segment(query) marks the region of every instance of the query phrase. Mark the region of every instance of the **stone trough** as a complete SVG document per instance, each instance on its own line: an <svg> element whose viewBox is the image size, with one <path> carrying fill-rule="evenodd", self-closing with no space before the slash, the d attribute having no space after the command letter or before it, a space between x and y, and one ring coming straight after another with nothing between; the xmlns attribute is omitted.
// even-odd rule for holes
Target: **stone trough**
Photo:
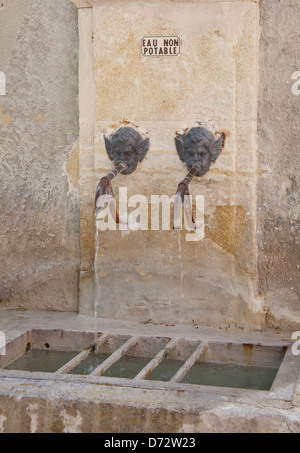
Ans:
<svg viewBox="0 0 300 453"><path fill-rule="evenodd" d="M274 331L258 332L230 328L226 329L192 326L158 326L151 324L119 323L114 320L92 319L74 314L5 312L1 312L1 327L6 336L6 355L2 355L0 361L0 416L2 432L165 432L173 433L192 432L250 432L299 431L299 383L300 362L293 353L290 333Z"/></svg>

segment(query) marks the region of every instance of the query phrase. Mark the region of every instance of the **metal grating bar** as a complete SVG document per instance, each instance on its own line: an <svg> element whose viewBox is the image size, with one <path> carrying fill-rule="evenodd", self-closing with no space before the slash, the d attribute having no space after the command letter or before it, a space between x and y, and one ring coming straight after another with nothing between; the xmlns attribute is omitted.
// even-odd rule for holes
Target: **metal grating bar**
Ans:
<svg viewBox="0 0 300 453"><path fill-rule="evenodd" d="M100 346L108 339L112 336L110 335L112 334L107 333L103 334L97 339L96 344L96 350L95 348L96 352Z"/></svg>
<svg viewBox="0 0 300 453"><path fill-rule="evenodd" d="M133 337L132 337L118 349L92 372L89 376L100 376L118 360L133 346L135 345L140 337L141 336L135 336Z"/></svg>
<svg viewBox="0 0 300 453"><path fill-rule="evenodd" d="M170 383L176 383L180 382L187 373L192 367L199 358L205 351L207 348L209 342L207 341L202 341L191 356L188 358L184 364L173 377L170 381Z"/></svg>
<svg viewBox="0 0 300 453"><path fill-rule="evenodd" d="M86 359L93 351L95 347L89 347L77 355L71 360L64 365L58 370L53 374L66 374L68 373L74 368L82 361ZM98 339L95 346L97 348L111 335L107 334L102 334Z"/></svg>
<svg viewBox="0 0 300 453"><path fill-rule="evenodd" d="M164 349L163 349L147 364L133 380L134 381L142 380L146 378L153 370L155 368L156 368L165 357L165 354L169 352L173 347L177 345L179 338L175 338L170 341L169 342Z"/></svg>
<svg viewBox="0 0 300 453"><path fill-rule="evenodd" d="M81 352L77 355L71 360L64 365L58 370L53 374L66 374L74 368L83 360L87 358L93 350L92 346L91 348L88 348Z"/></svg>

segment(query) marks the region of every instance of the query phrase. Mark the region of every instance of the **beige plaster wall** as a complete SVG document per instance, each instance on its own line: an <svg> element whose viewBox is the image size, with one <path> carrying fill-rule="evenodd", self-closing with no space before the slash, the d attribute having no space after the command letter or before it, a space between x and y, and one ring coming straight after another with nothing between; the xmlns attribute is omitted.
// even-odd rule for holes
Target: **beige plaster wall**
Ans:
<svg viewBox="0 0 300 453"><path fill-rule="evenodd" d="M258 30L258 5L254 2L145 2L136 7L136 2L112 2L93 2L93 8L79 9L83 63L79 66L83 74L88 65L86 78L82 75L81 106L81 137L80 158L81 180L82 258L85 266L81 273L80 313L100 316L168 323L204 323L213 324L260 325L264 318L264 307L256 298L256 263L255 218L257 163L256 159ZM113 185L117 194L119 187L127 186L129 198L132 194L152 195L175 194L177 186L187 172L185 165L177 157L174 141L176 131L191 127L198 121L203 122L214 131L225 130L227 135L226 146L217 162L206 176L193 182L191 189L193 195L202 194L205 198L205 239L198 243L187 243L184 236L186 232L132 232L127 235L111 231L99 233L98 253L95 260L93 201L96 186L100 178L113 168L105 150L103 136L106 131L124 123L123 118L132 121L148 132L151 144L149 154L132 176L119 176ZM140 44L142 36L178 36L181 41L181 52L179 57L143 57L140 53ZM93 51L88 64L86 50L92 45ZM96 284L93 295L93 277L94 263L96 271ZM94 121L94 131L90 126Z"/></svg>

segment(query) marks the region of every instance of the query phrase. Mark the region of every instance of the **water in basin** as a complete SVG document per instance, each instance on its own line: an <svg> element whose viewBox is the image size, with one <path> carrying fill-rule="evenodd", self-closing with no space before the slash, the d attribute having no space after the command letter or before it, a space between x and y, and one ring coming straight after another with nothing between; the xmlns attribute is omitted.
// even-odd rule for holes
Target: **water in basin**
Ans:
<svg viewBox="0 0 300 453"><path fill-rule="evenodd" d="M65 364L77 355L79 351L64 351L42 350L30 350L18 359L4 369L13 370L18 370L34 372L47 372L51 373L56 371Z"/></svg>
<svg viewBox="0 0 300 453"><path fill-rule="evenodd" d="M102 363L110 356L110 354L96 353L91 353L86 359L82 361L67 374L71 374L88 375Z"/></svg>
<svg viewBox="0 0 300 453"><path fill-rule="evenodd" d="M103 375L107 377L116 377L133 379L147 364L150 360L149 358L139 357L124 356L110 367Z"/></svg>
<svg viewBox="0 0 300 453"><path fill-rule="evenodd" d="M215 386L250 389L269 391L278 371L278 368L263 367L238 365L234 364L221 364L200 362L195 364L181 381L181 383L209 386Z"/></svg>
<svg viewBox="0 0 300 453"><path fill-rule="evenodd" d="M150 380L167 381L165 382L170 381L177 371L181 368L184 363L185 362L177 360L171 359L165 359L148 375L146 379Z"/></svg>

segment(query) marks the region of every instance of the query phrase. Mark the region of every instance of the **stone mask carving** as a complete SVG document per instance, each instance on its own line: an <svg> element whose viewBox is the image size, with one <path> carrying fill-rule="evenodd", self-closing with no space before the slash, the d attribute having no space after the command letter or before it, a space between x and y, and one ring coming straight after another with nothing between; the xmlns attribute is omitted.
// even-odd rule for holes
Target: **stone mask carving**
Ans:
<svg viewBox="0 0 300 453"><path fill-rule="evenodd" d="M121 162L125 162L128 166L126 170L122 171L122 174L129 175L135 171L139 162L142 162L148 151L150 143L149 138L143 139L139 132L132 128L128 127L122 127L116 131L111 138L104 136L107 153L110 159L114 161L115 166L118 166Z"/></svg>
<svg viewBox="0 0 300 453"><path fill-rule="evenodd" d="M225 135L223 132L220 138L216 140L214 135L209 131L202 127L194 127L187 132L180 138L176 137L175 139L177 152L181 161L186 163L188 170L192 168L193 164L197 163L201 165L201 170L195 176L202 176L208 172L212 163L216 161L220 154L225 144Z"/></svg>

